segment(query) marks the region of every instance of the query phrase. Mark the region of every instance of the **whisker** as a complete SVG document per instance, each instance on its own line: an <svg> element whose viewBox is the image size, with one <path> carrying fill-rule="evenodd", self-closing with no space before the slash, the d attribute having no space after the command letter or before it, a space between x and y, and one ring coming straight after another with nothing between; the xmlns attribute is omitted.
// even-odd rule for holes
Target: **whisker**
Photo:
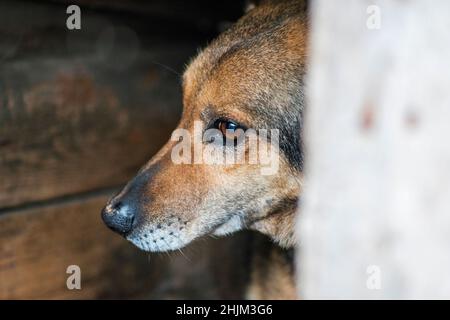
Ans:
<svg viewBox="0 0 450 320"><path fill-rule="evenodd" d="M181 249L182 248L178 248L178 250L181 254L187 261L192 262L184 253Z"/></svg>
<svg viewBox="0 0 450 320"><path fill-rule="evenodd" d="M162 67L163 68L180 77L182 77L182 75L178 72L169 66L155 61L149 61L152 63Z"/></svg>
<svg viewBox="0 0 450 320"><path fill-rule="evenodd" d="M168 251L170 247L169 243L164 239L166 238L162 239L161 239L165 244L167 246L167 250L165 252L169 258L170 260L171 262L172 260L172 256L169 251Z"/></svg>

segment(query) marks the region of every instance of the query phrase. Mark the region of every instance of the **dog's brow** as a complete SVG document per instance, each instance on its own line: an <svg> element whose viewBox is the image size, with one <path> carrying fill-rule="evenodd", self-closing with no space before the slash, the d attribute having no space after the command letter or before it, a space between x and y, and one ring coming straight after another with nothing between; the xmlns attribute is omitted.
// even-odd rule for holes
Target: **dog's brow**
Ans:
<svg viewBox="0 0 450 320"><path fill-rule="evenodd" d="M208 105L200 113L200 117L203 121L207 122L208 121L215 116L215 112L212 106Z"/></svg>

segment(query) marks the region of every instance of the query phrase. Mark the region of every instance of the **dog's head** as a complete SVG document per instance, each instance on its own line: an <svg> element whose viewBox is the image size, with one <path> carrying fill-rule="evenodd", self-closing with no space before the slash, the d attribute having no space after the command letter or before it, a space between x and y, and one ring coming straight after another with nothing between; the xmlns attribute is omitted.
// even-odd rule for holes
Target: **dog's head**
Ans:
<svg viewBox="0 0 450 320"><path fill-rule="evenodd" d="M303 79L306 55L306 19L303 1L289 1L279 4L268 2L253 9L194 59L185 72L183 79L183 116L170 140L106 206L102 215L107 225L124 236L141 249L148 251L162 251L179 249L200 236L210 234L223 235L245 228L251 228L270 235L283 246L293 245L292 228L295 210L301 186L302 154L300 136L303 105Z"/></svg>

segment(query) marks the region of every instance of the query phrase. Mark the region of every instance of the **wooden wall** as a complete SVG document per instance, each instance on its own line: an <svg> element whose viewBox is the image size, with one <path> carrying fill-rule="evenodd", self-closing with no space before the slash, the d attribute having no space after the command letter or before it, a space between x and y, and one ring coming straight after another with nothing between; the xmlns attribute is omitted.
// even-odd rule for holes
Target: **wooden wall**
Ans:
<svg viewBox="0 0 450 320"><path fill-rule="evenodd" d="M82 12L82 30L70 31L65 28L67 1L1 1L0 6L0 299L35 298L74 298L193 297L213 298L221 296L217 287L212 287L213 280L195 276L212 263L209 254L217 245L214 241L192 247L193 254L188 259L182 256L162 257L141 252L107 229L101 222L100 210L109 196L144 164L168 138L178 119L181 109L180 75L184 66L200 45L213 37L224 22L235 19L240 13L240 3L217 2L213 7L205 1L188 4L182 1L79 1ZM73 264L80 265L82 272L82 290L67 290L66 285L66 267ZM219 246L231 245L237 239L228 239ZM224 297L237 297L235 291Z"/></svg>

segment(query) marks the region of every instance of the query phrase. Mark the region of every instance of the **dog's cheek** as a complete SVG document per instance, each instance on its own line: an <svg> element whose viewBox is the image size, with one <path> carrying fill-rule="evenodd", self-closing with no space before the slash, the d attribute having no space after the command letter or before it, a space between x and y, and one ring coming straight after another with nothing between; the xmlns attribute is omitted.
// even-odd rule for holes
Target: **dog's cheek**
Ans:
<svg viewBox="0 0 450 320"><path fill-rule="evenodd" d="M267 199L269 199L271 194L270 185L272 184L271 177L268 177L260 175L257 167L253 168L243 166L231 172L228 170L220 176L221 185L216 189L217 198L221 198L220 209L226 211L227 214L232 215L239 215L247 220L249 215L254 215L263 211Z"/></svg>

